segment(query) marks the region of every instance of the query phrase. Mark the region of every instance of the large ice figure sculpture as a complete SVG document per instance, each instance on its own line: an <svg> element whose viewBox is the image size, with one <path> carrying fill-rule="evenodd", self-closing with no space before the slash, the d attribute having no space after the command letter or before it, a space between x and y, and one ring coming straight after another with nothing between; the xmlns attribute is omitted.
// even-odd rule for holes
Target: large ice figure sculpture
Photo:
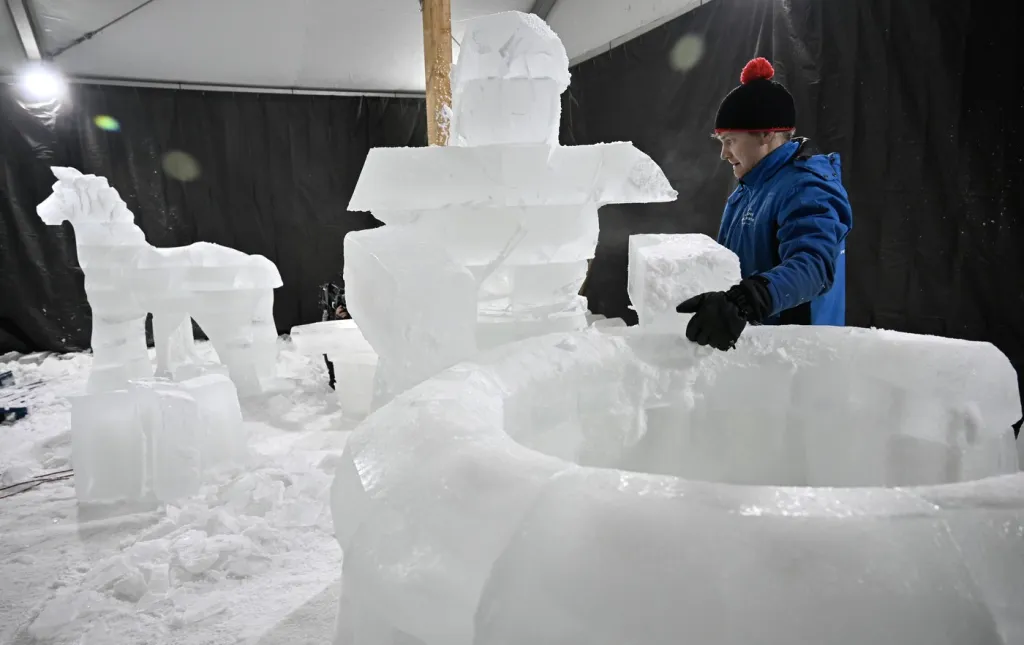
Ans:
<svg viewBox="0 0 1024 645"><path fill-rule="evenodd" d="M238 395L260 393L276 368L277 336L272 313L274 289L282 284L280 275L271 261L214 244L200 243L178 248L150 247L123 200L104 178L83 174L74 169L54 167L54 192L36 210L47 225L72 224L92 315L93 364L85 395L73 398L71 428L76 494L80 502L171 502L195 493L213 470L245 460L246 446ZM231 376L225 376L223 366L204 364L196 355L192 332L192 317L201 325ZM157 361L156 379L145 341L146 314L152 312Z"/></svg>
<svg viewBox="0 0 1024 645"><path fill-rule="evenodd" d="M586 300L578 295L598 240L598 207L612 203L672 201L677 195L655 162L627 142L588 146L559 146L560 97L569 83L568 59L559 39L542 20L531 14L505 12L468 21L453 79L453 115L450 146L412 149L382 148L371 150L348 208L372 213L387 226L348 234L345 241L345 281L349 310L380 358L375 404L379 406L406 388L478 351L529 336L586 327Z"/></svg>
<svg viewBox="0 0 1024 645"><path fill-rule="evenodd" d="M273 317L273 290L283 284L276 266L263 256L246 254L224 246L200 242L185 247L156 248L149 245L123 200L102 176L85 175L73 168L54 167L53 194L36 208L42 221L56 227L68 220L74 228L79 261L85 276L85 290L92 312L92 346L94 361L88 387L90 393L118 388L133 379L154 376L153 368L148 355L144 330L147 313L152 313L158 375L169 375L194 358L191 319L195 319L211 341L241 395L259 394L276 369L277 335Z"/></svg>

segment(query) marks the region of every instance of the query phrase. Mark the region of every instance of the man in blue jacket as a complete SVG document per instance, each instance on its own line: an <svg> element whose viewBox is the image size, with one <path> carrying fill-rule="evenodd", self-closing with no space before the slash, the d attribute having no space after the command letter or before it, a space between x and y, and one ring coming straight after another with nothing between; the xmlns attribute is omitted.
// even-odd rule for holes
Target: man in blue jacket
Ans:
<svg viewBox="0 0 1024 645"><path fill-rule="evenodd" d="M741 282L727 291L702 293L678 305L677 312L694 314L686 329L687 339L722 350L732 348L747 324L798 324L843 326L845 322L845 240L852 226L852 210L841 180L839 155L811 154L807 141L793 137L797 118L793 98L782 85L771 80L775 72L768 61L760 57L749 62L741 75L741 84L722 101L716 118L715 135L722 145L721 158L731 164L739 183L726 205L717 241L737 254L741 265Z"/></svg>

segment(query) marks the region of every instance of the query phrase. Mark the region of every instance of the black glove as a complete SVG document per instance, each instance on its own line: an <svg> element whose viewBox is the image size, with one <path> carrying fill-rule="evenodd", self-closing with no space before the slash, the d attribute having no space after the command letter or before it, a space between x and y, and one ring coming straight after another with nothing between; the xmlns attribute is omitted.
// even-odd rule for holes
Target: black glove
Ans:
<svg viewBox="0 0 1024 645"><path fill-rule="evenodd" d="M734 347L743 330L748 323L760 323L771 313L772 305L767 280L760 276L753 276L742 281L725 292L707 292L689 299L676 307L677 313L690 313L695 314L688 323L686 333L688 339L701 345L710 345L715 348L724 351Z"/></svg>

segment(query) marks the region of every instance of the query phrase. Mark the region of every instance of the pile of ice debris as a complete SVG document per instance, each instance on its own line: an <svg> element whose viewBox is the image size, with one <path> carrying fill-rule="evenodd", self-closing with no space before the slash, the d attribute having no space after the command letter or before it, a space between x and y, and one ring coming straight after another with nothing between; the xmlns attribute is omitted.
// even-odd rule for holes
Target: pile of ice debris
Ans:
<svg viewBox="0 0 1024 645"><path fill-rule="evenodd" d="M76 503L71 481L53 483L3 501L0 556L6 563L0 591L13 604L0 614L0 640L34 638L41 642L97 645L115 642L160 642L165 633L201 624L199 635L244 624L259 634L301 600L302 589L318 590L336 578L340 552L334 539L328 505L330 475L344 440L344 433L323 431L335 426L336 407L327 389L323 363L298 355L284 342L279 368L297 383L295 390L247 404L247 418L264 420L248 423L254 456L246 465L221 470L216 478L180 503L134 512ZM87 354L8 357L0 367L14 371L20 381L46 379L37 391L32 414L0 433L0 479L7 484L70 465L69 395L82 390L93 359ZM211 350L206 342L196 348L203 354ZM4 619L15 619L21 624L4 624ZM273 426L292 428L285 433Z"/></svg>
<svg viewBox="0 0 1024 645"><path fill-rule="evenodd" d="M281 554L293 549L291 529L315 529L323 534L331 530L327 508L328 474L315 470L298 479L284 470L265 468L243 474L221 485L206 486L199 496L180 506L167 506L162 512L163 518L142 532L123 539L109 555L95 563L81 565L82 578L76 586L60 590L33 621L28 632L42 640L112 601L126 603L137 613L163 619L172 629L198 622L230 608L230 596L207 599L208 586L267 573Z"/></svg>
<svg viewBox="0 0 1024 645"><path fill-rule="evenodd" d="M121 545L121 553L98 563L87 578L87 587L109 592L116 597L136 603L139 610L145 611L187 592L187 584L201 576L215 580L231 577L241 578L266 571L273 556L288 548L280 529L288 527L311 527L321 523L326 507L327 476L295 482L287 472L269 469L244 475L225 485L207 487L199 497L180 507L166 506L164 518L154 526Z"/></svg>

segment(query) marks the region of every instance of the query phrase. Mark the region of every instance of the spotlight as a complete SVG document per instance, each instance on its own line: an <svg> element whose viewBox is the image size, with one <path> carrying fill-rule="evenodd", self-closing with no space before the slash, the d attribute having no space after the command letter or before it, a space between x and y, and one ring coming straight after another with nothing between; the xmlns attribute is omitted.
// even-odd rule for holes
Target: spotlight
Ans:
<svg viewBox="0 0 1024 645"><path fill-rule="evenodd" d="M66 90L66 85L63 76L56 70L47 66L38 65L25 69L19 76L18 87L26 100L41 102L62 98Z"/></svg>

